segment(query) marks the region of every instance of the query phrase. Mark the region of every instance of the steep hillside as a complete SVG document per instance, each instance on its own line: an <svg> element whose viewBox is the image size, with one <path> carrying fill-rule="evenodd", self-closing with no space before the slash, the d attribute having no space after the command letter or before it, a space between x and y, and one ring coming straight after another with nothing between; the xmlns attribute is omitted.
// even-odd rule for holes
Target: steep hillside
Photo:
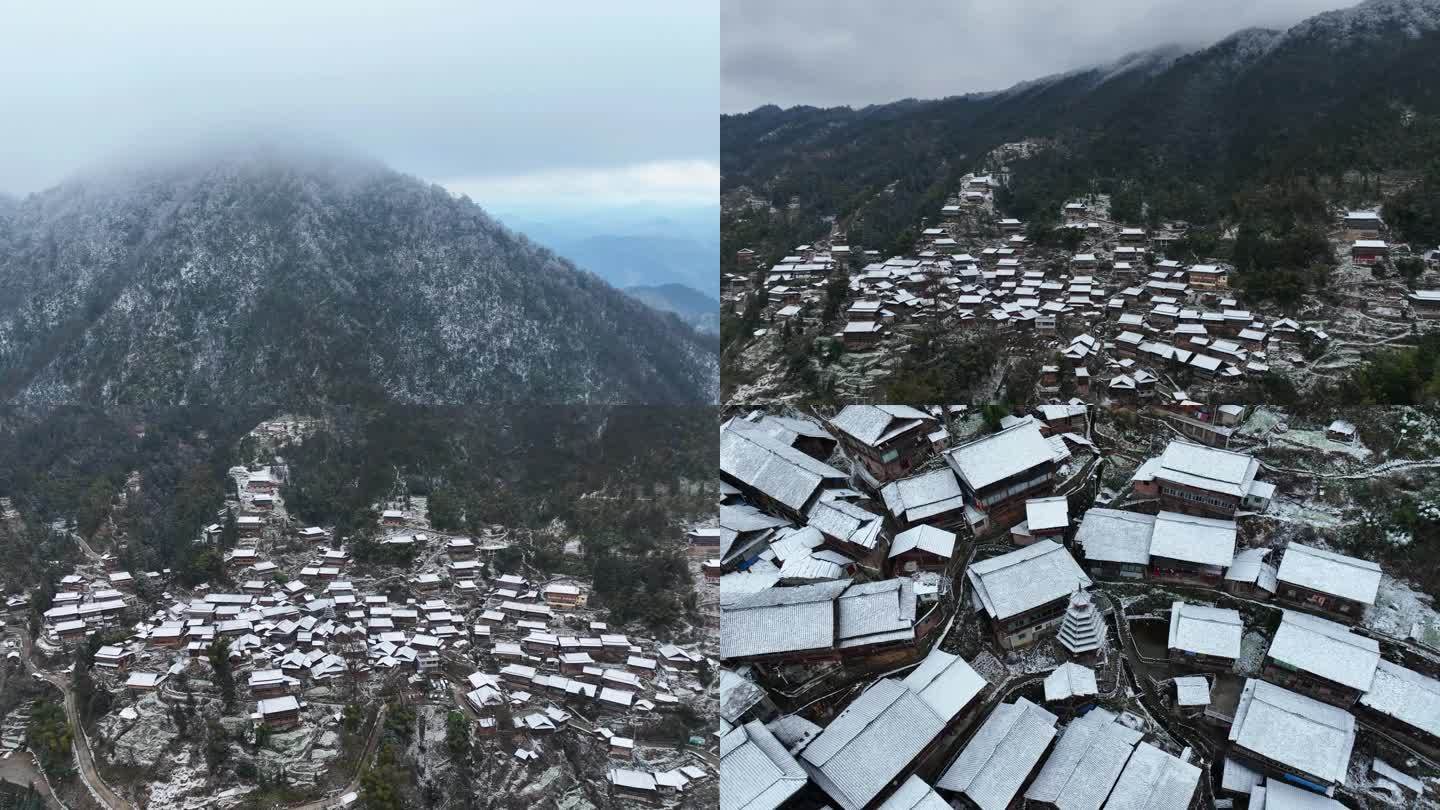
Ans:
<svg viewBox="0 0 1440 810"><path fill-rule="evenodd" d="M470 201L376 165L259 149L196 161L88 176L25 199L0 220L0 403L35 414L78 401L148 411L204 400L236 404L324 401L361 388L395 401L429 404L510 401L694 403L712 400L717 382L714 350L676 319L659 314L496 222Z"/></svg>
<svg viewBox="0 0 1440 810"><path fill-rule="evenodd" d="M838 216L856 243L885 250L950 191L958 174L983 167L983 156L1002 144L1039 138L1053 148L1011 167L1022 182L1027 172L1044 180L1007 201L1007 210L1023 217L1049 210L1069 195L1096 189L1113 192L1130 184L1142 190L1150 217L1211 221L1223 216L1235 193L1269 183L1335 181L1347 172L1414 171L1423 168L1440 147L1440 98L1430 77L1440 72L1440 0L1370 0L1352 8L1319 15L1284 31L1246 30L1190 54L1168 47L1123 58L1115 63L1024 83L1005 91L923 102L911 100L856 110L764 107L746 114L722 117L722 193L729 195L722 258L747 239L777 250L824 234L827 216ZM742 189L788 212L784 224L738 223Z"/></svg>

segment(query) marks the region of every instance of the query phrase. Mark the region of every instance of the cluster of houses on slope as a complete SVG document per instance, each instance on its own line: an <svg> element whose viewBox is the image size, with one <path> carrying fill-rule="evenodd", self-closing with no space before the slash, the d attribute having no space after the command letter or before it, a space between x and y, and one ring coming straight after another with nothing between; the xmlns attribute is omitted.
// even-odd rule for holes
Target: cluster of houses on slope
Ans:
<svg viewBox="0 0 1440 810"><path fill-rule="evenodd" d="M1143 740L1143 728L1098 708L1060 730L1053 710L1021 698L998 705L985 717L973 710L988 687L964 662L933 647L910 573L931 570L957 577L955 531L1007 528L1015 550L971 560L963 569L966 602L1002 651L1056 637L1073 658L1045 678L1046 705L1095 700L1095 672L1081 663L1103 646L1104 626L1087 590L1098 580L1128 580L1208 588L1285 607L1260 668L1220 704L1212 702L1212 684L1204 673L1173 678L1177 711L1227 726L1226 788L1232 795L1324 803L1346 781L1358 717L1428 746L1440 746L1440 680L1384 659L1375 639L1350 629L1376 601L1381 573L1372 563L1292 541L1283 551L1240 547L1237 519L1266 510L1275 491L1250 455L1178 440L1135 471L1130 499L1146 511L1092 507L1073 525L1065 498L1049 494L1071 430L1086 410L1053 407L953 448L936 412L904 407L850 406L822 427L811 420L754 415L730 421L721 432L751 443L721 448L726 499L721 508L721 661L722 746L737 768L722 767L722 788L747 797L734 807L778 808L808 785L842 808L915 807L933 801L1002 809L1022 798L1043 805L1103 808L1133 793L1179 809L1195 796L1199 767ZM931 649L911 675L877 680L823 727L797 715L781 714L761 683L838 663L878 670L922 654ZM1245 626L1240 612L1177 600L1170 609L1168 653L1171 666L1194 673L1238 672ZM828 500L867 502L851 485L880 492L881 536L905 563L876 571L847 556L843 537L810 530L811 509ZM957 731L974 725L968 742L930 784L916 774ZM790 546L797 535L812 558L838 565L822 579L798 574ZM943 708L926 701L926 684L954 679ZM767 774L729 787L742 762ZM1077 776L1077 761L1093 756L1101 777ZM838 445L850 463L849 475L831 465Z"/></svg>
<svg viewBox="0 0 1440 810"><path fill-rule="evenodd" d="M941 209L938 226L923 228L912 254L883 258L875 251L857 252L847 245L801 245L766 271L765 284L774 320L783 321L813 314L832 273L852 266L846 324L836 336L854 351L874 346L898 323L936 319L955 328L986 322L1003 328L1053 333L1064 318L1121 320L1128 349L1166 355L1158 359L1189 366L1201 374L1263 373L1266 350L1294 337L1285 318L1271 325L1274 335L1229 297L1229 267L1218 263L1183 264L1173 259L1156 260L1151 251L1165 252L1178 234L1170 228L1151 234L1144 229L1096 221L1084 201L1065 204L1061 229L1079 229L1099 247L1071 255L1066 262L1037 258L1019 220L999 219L1000 239L971 256L960 243L958 219L973 213L974 204L989 202L993 185L971 188L967 183L963 191ZM1381 238L1385 225L1376 211L1349 211L1341 218L1350 257L1357 265L1373 264L1390 256L1391 246ZM1407 296L1414 318L1440 315L1440 292L1422 291ZM753 250L740 250L741 266L752 267L757 258ZM1324 338L1322 331L1310 328L1307 339ZM1218 307L1209 311L1191 307L1208 302Z"/></svg>
<svg viewBox="0 0 1440 810"><path fill-rule="evenodd" d="M671 644L637 644L599 622L586 622L588 632L575 632L573 613L585 605L585 587L568 579L534 584L512 573L485 578L480 567L468 570L449 595L430 587L423 574L408 581L401 597L337 576L344 559L329 573L307 564L293 580L277 576L276 565L262 560L239 572L242 590L225 594L201 585L189 598L162 594L169 606L144 616L134 594L110 586L125 579L112 573L105 580L73 573L60 581L54 605L43 614L45 644L70 647L97 633L124 639L101 647L94 657L97 671L115 673L115 686L136 693L164 693L166 681L209 653L216 640L225 640L238 677L255 703L251 718L258 725L283 729L302 723L307 707L301 698L307 686L340 678L361 680L392 673L413 678L445 677L445 663L489 662L490 670L473 673L466 702L477 713L480 734L496 733L499 705L515 717L516 729L532 735L555 730L576 710L625 722L648 713L671 711L704 691L694 674L703 665L700 653ZM449 538L446 553L451 562L473 559L473 545ZM612 753L628 756L634 744L611 742Z"/></svg>

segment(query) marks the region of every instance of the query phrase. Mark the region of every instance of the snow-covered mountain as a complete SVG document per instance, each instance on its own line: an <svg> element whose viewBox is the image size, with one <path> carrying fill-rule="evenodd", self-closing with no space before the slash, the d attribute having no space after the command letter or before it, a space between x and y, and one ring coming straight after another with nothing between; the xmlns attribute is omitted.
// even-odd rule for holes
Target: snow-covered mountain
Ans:
<svg viewBox="0 0 1440 810"><path fill-rule="evenodd" d="M0 207L0 405L38 413L74 401L148 409L196 402L328 400L362 388L377 396L407 403L548 402L695 403L713 401L719 383L715 347L677 319L655 311L497 223L473 202L367 161L250 147L165 164L96 172Z"/></svg>

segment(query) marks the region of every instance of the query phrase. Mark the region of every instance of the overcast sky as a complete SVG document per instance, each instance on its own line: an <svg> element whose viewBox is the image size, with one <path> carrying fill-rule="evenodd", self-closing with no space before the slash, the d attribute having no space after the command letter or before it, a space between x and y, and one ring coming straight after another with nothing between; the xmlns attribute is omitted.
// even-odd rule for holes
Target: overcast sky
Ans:
<svg viewBox="0 0 1440 810"><path fill-rule="evenodd" d="M21 194L48 187L76 171L137 147L189 143L213 133L276 127L335 138L394 167L470 194L483 205L499 207L544 203L714 202L718 192L719 0L591 2L367 2L363 0L227 3L149 0L138 3L92 3L80 10L67 3L8 3L0 27L0 190Z"/></svg>
<svg viewBox="0 0 1440 810"><path fill-rule="evenodd" d="M1204 45L1246 27L1285 27L1315 13L1354 4L1343 0L981 0L724 0L722 15L722 111L743 112L764 104L831 106L881 103L907 98L936 98L972 92L1002 89L1018 82L1113 60L1129 52L1172 43Z"/></svg>

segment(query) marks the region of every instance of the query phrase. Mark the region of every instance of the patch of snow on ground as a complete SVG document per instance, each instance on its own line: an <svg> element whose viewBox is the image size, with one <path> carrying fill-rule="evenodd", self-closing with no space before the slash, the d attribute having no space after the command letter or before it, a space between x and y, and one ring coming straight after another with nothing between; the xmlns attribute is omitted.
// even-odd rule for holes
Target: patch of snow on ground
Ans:
<svg viewBox="0 0 1440 810"><path fill-rule="evenodd" d="M998 659L989 649L983 649L970 663L974 670L992 684L999 684L1006 680L1009 674L1005 664Z"/></svg>
<svg viewBox="0 0 1440 810"><path fill-rule="evenodd" d="M1238 674L1247 675L1255 675L1260 669L1269 645L1269 639L1263 634L1257 631L1246 632L1242 639L1242 645L1240 654L1235 667Z"/></svg>
<svg viewBox="0 0 1440 810"><path fill-rule="evenodd" d="M1059 666L1061 662L1057 657L1056 643L1052 638L1022 649L1005 652L1005 666L1014 674L1031 674L1052 670Z"/></svg>
<svg viewBox="0 0 1440 810"><path fill-rule="evenodd" d="M1285 421L1285 417L1279 413L1263 407L1256 407L1237 432L1242 435L1251 436L1261 436L1269 432L1280 422Z"/></svg>
<svg viewBox="0 0 1440 810"><path fill-rule="evenodd" d="M1401 638L1409 637L1412 627L1416 627L1418 639L1430 645L1440 646L1440 615L1433 606L1433 597L1413 589L1405 582L1395 579L1387 574L1382 577L1375 605L1367 611L1363 622L1366 627L1384 634Z"/></svg>
<svg viewBox="0 0 1440 810"><path fill-rule="evenodd" d="M1324 430L1298 430L1292 429L1286 433L1273 435L1271 439L1277 443L1317 450L1327 453L1334 453L1347 455L1358 460L1367 460L1373 453L1357 440L1353 442L1336 441L1327 437Z"/></svg>
<svg viewBox="0 0 1440 810"><path fill-rule="evenodd" d="M1268 517L1283 521L1329 527L1341 526L1342 519L1338 511L1329 511L1330 507L1315 501L1298 502L1278 494L1273 500L1264 514Z"/></svg>

